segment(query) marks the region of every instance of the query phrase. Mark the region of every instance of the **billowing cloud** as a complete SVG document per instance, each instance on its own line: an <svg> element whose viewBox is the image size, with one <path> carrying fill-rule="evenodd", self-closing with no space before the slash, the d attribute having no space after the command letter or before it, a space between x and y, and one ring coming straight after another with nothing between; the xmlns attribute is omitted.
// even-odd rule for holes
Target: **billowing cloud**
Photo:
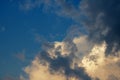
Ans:
<svg viewBox="0 0 120 80"><path fill-rule="evenodd" d="M28 75L28 79L31 80L37 80L41 79L45 80L49 78L49 79L52 80L60 79L61 80L91 80L91 78L86 74L84 69L83 67L79 67L76 60L77 58L77 53L78 55L76 44L74 42L76 41L70 42L72 43L65 41L60 42L48 43L47 43L43 45L43 51L41 51L33 61L31 65L26 67L24 70ZM80 37L81 41L83 40ZM52 78L50 79L49 77L50 77Z"/></svg>
<svg viewBox="0 0 120 80"><path fill-rule="evenodd" d="M65 80L65 76L61 74L57 73L52 73L49 71L49 67L47 66L50 65L46 63L46 65L43 65L41 64L39 59L37 58L35 58L34 62L33 60L31 66L29 66L25 68L25 72L29 75L29 80L49 80L47 79L52 80Z"/></svg>
<svg viewBox="0 0 120 80"><path fill-rule="evenodd" d="M87 38L89 37L87 35L83 35L79 37L75 37L73 40L74 45L75 44L77 48L77 52L75 53L77 57L78 55L80 59L81 56L81 58L87 54L89 53L93 46L93 43L89 41L88 40Z"/></svg>
<svg viewBox="0 0 120 80"><path fill-rule="evenodd" d="M42 79L43 80L47 80L49 77L49 80L100 80L120 80L120 75L119 77L120 71L120 49L119 51L120 45L120 39L119 35L120 35L119 29L120 24L119 20L120 16L119 17L120 11L120 1L118 0L102 0L98 1L94 0L81 0L79 5L77 6L68 1L66 0L46 0L42 2L42 4L49 6L50 11L52 9L54 12L60 15L69 17L78 22L81 22L77 25L83 24L81 25L84 26L85 30L84 32L86 32L85 35L81 34L78 34L78 32L73 30L73 28L68 34L64 40L62 41L47 42L43 44L42 49L40 52L33 61L32 64L27 66L24 70L27 75L28 75L27 79L30 80L38 80ZM40 1L38 5L38 2L34 2L36 6L40 5L39 6L41 5L41 1L39 0L34 0L36 1ZM76 33L78 35L77 36L72 34ZM47 1L47 5L45 3L45 1Z"/></svg>
<svg viewBox="0 0 120 80"><path fill-rule="evenodd" d="M106 42L102 42L101 44L95 44L91 42L89 42L86 35L82 35L84 36L73 38L73 43L69 43L65 41L61 42L57 42L44 44L43 49L36 57L29 66L25 67L24 72L28 75L27 79L30 80L41 80L39 79L45 80L49 78L51 80L72 80L115 80L113 79L118 80L120 79L119 73L120 74L119 69L120 71L120 52L116 52L114 56L112 55L106 56L106 52L107 46ZM81 47L82 46L84 47ZM119 56L116 56L117 55Z"/></svg>
<svg viewBox="0 0 120 80"><path fill-rule="evenodd" d="M107 56L106 58L105 53L107 47L106 43L102 43L101 45L95 45L91 51L88 56L84 56L82 62L82 66L85 66L83 67L87 70L86 71L89 75L90 76L94 79L95 78L97 78L101 80L119 80L120 78L119 73L120 75L119 69L120 71L120 64L119 66L120 61L120 57L118 56ZM119 55L120 55L120 51L119 53L115 53ZM113 79L111 78L115 78L114 77L118 79Z"/></svg>

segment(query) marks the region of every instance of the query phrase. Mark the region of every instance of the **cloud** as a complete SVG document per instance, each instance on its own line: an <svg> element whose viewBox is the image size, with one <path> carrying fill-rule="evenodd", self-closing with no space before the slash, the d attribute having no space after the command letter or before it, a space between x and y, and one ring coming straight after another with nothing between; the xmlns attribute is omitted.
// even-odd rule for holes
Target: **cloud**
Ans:
<svg viewBox="0 0 120 80"><path fill-rule="evenodd" d="M120 61L120 57L118 56L114 56L110 55L112 56L107 56L106 58L105 53L107 47L106 43L102 43L101 45L95 45L92 50L89 54L88 56L84 56L82 61L82 65L86 70L86 71L90 77L91 76L94 80L94 78L97 78L101 80L119 80L120 78L119 73L120 75L119 69L120 71L120 64L119 66ZM119 53L116 54L120 55L120 51Z"/></svg>
<svg viewBox="0 0 120 80"><path fill-rule="evenodd" d="M20 5L20 9L27 11L29 11L36 8L40 8L41 9L45 12L51 12L57 14L59 16L61 16L71 18L75 20L76 18L77 20L79 15L80 17L80 12L79 5L80 1L78 0L78 2L77 0L78 4L73 4L74 0L66 1L68 0L24 0L26 1L21 1Z"/></svg>
<svg viewBox="0 0 120 80"><path fill-rule="evenodd" d="M107 43L105 41L100 44L95 44L91 42L89 42L87 38L89 36L85 35L81 35L83 36L73 38L72 43L70 43L66 41L50 43L47 43L43 45L43 49L36 57L32 62L31 65L28 66L24 68L25 73L29 76L27 77L22 77L29 80L41 80L39 79L45 80L49 78L49 80L57 80L55 79L64 80L119 80L120 78L119 74L120 74L119 69L120 71L120 52L113 53L119 56L112 55L106 56Z"/></svg>
<svg viewBox="0 0 120 80"><path fill-rule="evenodd" d="M106 50L106 55L107 55L113 51L113 47L115 52L119 50L120 46L120 37L119 39L120 31L119 33L120 27L119 29L120 23L119 24L120 15L119 17L120 11L120 1L118 0L112 1L114 0L109 0L103 1L105 0L98 1L92 0L94 1L84 0L78 0L78 4L74 4L75 1L71 0L70 1L64 0L33 0L35 1L30 0L26 0L21 3L22 8L29 10L34 9L32 8L37 8L41 7L43 4L43 8L44 10L52 12L58 15L59 16L61 16L73 19L73 21L78 22L76 23L81 24L85 27L86 30L83 31L87 31L89 36L88 36L90 41L91 40L96 44L100 43L104 41L106 42L108 46ZM78 25L80 26L82 25Z"/></svg>
<svg viewBox="0 0 120 80"><path fill-rule="evenodd" d="M50 10L57 14L57 15L72 18L76 23L76 21L81 23L78 24L81 29L81 24L85 27L81 30L78 29L80 28L76 28L72 27L63 41L46 42L42 45L42 49L40 52L33 61L32 64L27 66L24 70L27 75L26 79L31 80L41 80L39 79L47 80L49 77L49 80L56 80L60 79L65 80L120 80L120 75L119 77L120 71L120 49L119 51L120 45L120 36L119 38L120 32L119 33L120 27L119 29L120 23L119 24L120 14L120 1L118 0L103 0L99 1L93 0L81 0L79 5L77 7L73 4L70 2L66 0L46 0L44 1L36 0L33 2L30 1L27 5L30 7L27 9L38 7L42 5L42 4L47 8L45 9ZM81 31L86 30L83 32Z"/></svg>
<svg viewBox="0 0 120 80"><path fill-rule="evenodd" d="M64 75L57 73L51 73L49 70L48 65L50 64L43 65L41 64L39 59L37 58L33 61L32 62L31 66L29 66L25 68L25 72L29 75L29 80L49 80L47 79L52 80L65 80L65 79Z"/></svg>
<svg viewBox="0 0 120 80"><path fill-rule="evenodd" d="M103 41L107 41L106 42L108 46L106 50L106 51L108 54L111 53L113 48L115 48L114 52L115 51L118 51L120 47L120 36L119 38L120 32L119 33L120 27L119 29L120 23L119 24L120 14L120 1L118 0L104 0L106 1L102 0L98 1L94 0L90 1L91 0L82 0L81 5L81 10L85 15L87 17L85 21L83 21L85 27L87 27L89 34L89 39L95 41L93 42L99 43Z"/></svg>
<svg viewBox="0 0 120 80"><path fill-rule="evenodd" d="M22 50L22 52L20 52L14 55L16 58L22 61L26 60L25 59L25 50Z"/></svg>
<svg viewBox="0 0 120 80"><path fill-rule="evenodd" d="M75 53L77 57L78 55L80 59L81 58L89 53L93 46L93 43L89 41L88 40L87 38L89 37L87 35L83 35L79 37L75 37L73 40L74 45L75 44L77 48L77 52Z"/></svg>
<svg viewBox="0 0 120 80"><path fill-rule="evenodd" d="M75 61L75 64L73 61L75 60L76 56L77 49L76 44L75 45L72 41L71 43L68 41L64 41L62 42L57 42L51 43L47 43L42 46L43 50L44 51L42 51L36 56L35 60L33 60L32 64L26 67L25 67L24 71L25 71L27 75L28 73L28 79L31 80L37 80L41 79L45 80L49 78L50 80L54 80L58 79L63 80L91 80L91 79L85 72L83 67L78 67Z"/></svg>
<svg viewBox="0 0 120 80"><path fill-rule="evenodd" d="M27 11L31 10L35 8L39 8L43 6L43 8L48 10L50 6L51 8L53 3L52 2L54 1L55 3L55 0L24 0L25 1L21 1L20 6L19 5L20 9Z"/></svg>
<svg viewBox="0 0 120 80"><path fill-rule="evenodd" d="M92 1L88 0L78 0L78 4L76 4L72 3L76 1L72 0L69 0L71 1L65 0L33 0L35 1L29 0L25 0L25 2L23 1L24 2L20 5L25 9L30 10L34 8L38 8L42 6L43 4L43 8L44 10L52 12L58 15L59 16L61 16L73 19L74 22L76 22L81 26L80 24L85 27L86 30L83 30L89 33L88 34L89 40L91 40L96 44L100 43L104 41L106 42L108 46L106 50L106 55L112 52L113 47L114 45L114 51L118 51L120 47L120 37L119 39L120 31L119 33L120 27L119 29L120 23L119 21L120 17L120 1L118 0L112 1L114 0L108 0L104 1L104 0L99 1L93 0Z"/></svg>

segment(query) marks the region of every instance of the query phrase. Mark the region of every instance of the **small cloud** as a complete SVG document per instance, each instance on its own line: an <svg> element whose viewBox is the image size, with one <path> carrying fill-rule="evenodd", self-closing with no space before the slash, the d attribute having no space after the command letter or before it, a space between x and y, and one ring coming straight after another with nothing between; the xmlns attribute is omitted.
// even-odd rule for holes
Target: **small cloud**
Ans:
<svg viewBox="0 0 120 80"><path fill-rule="evenodd" d="M16 58L22 61L25 61L25 50L21 51L23 52L19 52L16 54L15 55Z"/></svg>

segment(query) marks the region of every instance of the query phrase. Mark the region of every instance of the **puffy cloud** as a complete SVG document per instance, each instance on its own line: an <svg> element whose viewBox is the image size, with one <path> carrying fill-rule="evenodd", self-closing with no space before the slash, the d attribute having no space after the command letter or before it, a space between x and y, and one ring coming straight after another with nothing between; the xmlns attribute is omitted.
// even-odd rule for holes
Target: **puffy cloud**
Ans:
<svg viewBox="0 0 120 80"><path fill-rule="evenodd" d="M75 53L77 57L78 55L80 59L81 56L81 58L87 54L89 53L93 46L93 43L89 41L88 40L87 38L89 37L87 35L83 35L79 37L75 37L73 40L73 42L76 46L77 50Z"/></svg>
<svg viewBox="0 0 120 80"><path fill-rule="evenodd" d="M34 59L36 60L33 60L31 65L29 66L28 66L24 69L27 74L29 75L29 80L49 80L47 79L52 80L65 80L65 76L61 74L57 73L52 73L49 71L49 67L47 66L50 64L43 65L41 64L39 59L37 58Z"/></svg>
<svg viewBox="0 0 120 80"><path fill-rule="evenodd" d="M49 80L54 80L58 79L63 80L115 80L113 79L118 80L120 79L119 73L120 74L119 69L120 71L120 52L116 52L115 54L117 55L112 55L106 56L106 52L107 46L106 42L102 42L101 44L95 44L91 42L89 42L86 35L84 35L82 36L73 38L73 43L70 43L66 41L59 42L49 43L44 44L43 49L32 62L32 64L26 67L25 68L24 70L28 76L28 80L41 80L39 79L45 80L49 78Z"/></svg>
<svg viewBox="0 0 120 80"><path fill-rule="evenodd" d="M119 66L120 61L120 57L119 56L115 56L111 55L106 57L105 55L106 47L107 49L106 43L102 43L101 45L95 45L91 51L88 56L84 56L82 61L82 65L86 70L86 71L89 75L90 76L94 79L97 78L101 80L119 80L120 78L119 73L120 75L119 69L120 71L120 64ZM116 54L120 55L120 51L119 53ZM113 78L117 78L118 79L113 79Z"/></svg>
<svg viewBox="0 0 120 80"><path fill-rule="evenodd" d="M65 41L61 42L48 43L44 44L43 48L43 52L42 50L33 61L31 65L27 66L24 70L28 76L28 79L31 80L38 80L40 79L45 80L49 78L49 80L54 80L58 79L63 80L91 80L91 78L84 72L84 68L82 67L78 67L77 63L76 65L76 60L75 60L76 56L77 49L76 44ZM73 62L75 61L75 63Z"/></svg>
<svg viewBox="0 0 120 80"><path fill-rule="evenodd" d="M76 46L73 43L69 43L69 42L54 42L54 47L53 48L48 48L48 50L47 50L48 53L52 58L55 58L58 57L60 54L61 56L65 57L65 56L68 56L74 53L73 52L75 52L76 51ZM55 53L58 53L58 54ZM59 54L59 55L58 54Z"/></svg>

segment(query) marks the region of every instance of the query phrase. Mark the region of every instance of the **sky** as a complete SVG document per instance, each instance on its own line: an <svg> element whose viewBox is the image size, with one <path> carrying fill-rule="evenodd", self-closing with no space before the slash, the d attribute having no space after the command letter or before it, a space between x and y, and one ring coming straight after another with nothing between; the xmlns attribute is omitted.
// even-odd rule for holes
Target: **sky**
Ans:
<svg viewBox="0 0 120 80"><path fill-rule="evenodd" d="M120 31L119 33L120 27L120 1L118 0L61 0L1 0L0 3L0 61L0 80L120 80Z"/></svg>

